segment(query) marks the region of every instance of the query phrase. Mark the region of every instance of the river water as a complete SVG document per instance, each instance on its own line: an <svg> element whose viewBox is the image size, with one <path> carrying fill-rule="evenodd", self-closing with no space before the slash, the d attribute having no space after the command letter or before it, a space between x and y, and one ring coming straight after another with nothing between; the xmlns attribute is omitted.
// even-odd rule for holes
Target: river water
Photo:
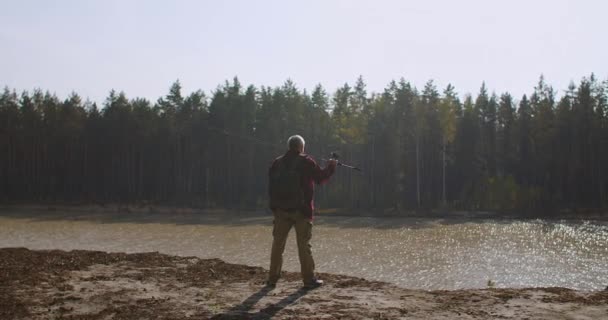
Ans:
<svg viewBox="0 0 608 320"><path fill-rule="evenodd" d="M312 242L317 271L342 274L395 283L400 286L415 289L442 289L485 288L490 280L498 287L543 287L556 286L586 290L600 290L608 286L608 224L604 222L488 220L339 217L320 217L315 220ZM227 262L268 267L272 219L266 215L172 214L117 214L0 212L0 247L25 247L33 249L82 249L118 252L142 252L157 251L168 254L206 258L219 258ZM300 271L293 229L284 256L284 270Z"/></svg>

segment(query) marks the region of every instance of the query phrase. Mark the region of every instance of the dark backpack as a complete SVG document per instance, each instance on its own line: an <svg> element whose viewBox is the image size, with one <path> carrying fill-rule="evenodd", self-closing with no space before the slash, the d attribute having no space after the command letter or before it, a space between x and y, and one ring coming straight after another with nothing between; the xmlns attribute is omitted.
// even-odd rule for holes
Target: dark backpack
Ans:
<svg viewBox="0 0 608 320"><path fill-rule="evenodd" d="M293 209L300 209L304 204L304 197L301 185L302 174L301 173L303 161L304 160L301 156L297 156L290 159L283 158L279 159L275 167L271 172L269 178L270 208Z"/></svg>

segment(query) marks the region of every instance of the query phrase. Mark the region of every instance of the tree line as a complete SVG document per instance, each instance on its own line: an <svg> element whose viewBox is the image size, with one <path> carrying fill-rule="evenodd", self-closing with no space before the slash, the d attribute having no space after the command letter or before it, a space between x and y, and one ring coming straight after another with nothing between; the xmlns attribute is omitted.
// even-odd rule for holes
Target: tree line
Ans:
<svg viewBox="0 0 608 320"><path fill-rule="evenodd" d="M364 210L418 210L422 209L491 210L553 210L573 208L606 208L608 200L608 81L599 81L592 75L570 86L560 95L541 77L530 94L517 99L508 93L494 94L483 83L476 96L466 95L461 101L452 84L440 91L431 80L420 90L405 80L391 81L381 93L368 93L363 79L359 77L352 87L348 82L330 94L320 84L310 91L298 88L290 79L278 87L243 86L237 78L220 85L207 96L201 89L184 96L179 80L172 84L167 94L154 102L141 98L129 99L124 92L111 91L102 106L84 100L75 92L64 100L41 90L20 93L5 87L0 97L0 202L9 203L148 203L198 207L261 208L266 206L267 169L272 159L285 151L287 136L300 133L306 140L306 151L320 162L333 151L339 151L343 160L364 168L362 173L339 169L329 186L318 189L317 202L318 206Z"/></svg>

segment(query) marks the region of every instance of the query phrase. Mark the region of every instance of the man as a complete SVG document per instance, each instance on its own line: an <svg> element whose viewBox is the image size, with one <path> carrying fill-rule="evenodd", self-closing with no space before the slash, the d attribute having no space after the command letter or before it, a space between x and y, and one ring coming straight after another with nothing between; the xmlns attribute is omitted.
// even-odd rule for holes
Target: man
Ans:
<svg viewBox="0 0 608 320"><path fill-rule="evenodd" d="M282 156L275 159L269 170L269 185L270 207L274 215L273 240L271 252L270 274L266 285L274 287L280 276L282 265L282 258L288 234L291 228L295 225L299 258L301 266L301 272L305 288L313 288L322 285L323 281L315 278L314 271L315 267L310 244L314 213L314 184L322 184L328 181L334 172L338 161L331 158L323 170L311 157L304 153L305 140L297 134L288 138L288 151Z"/></svg>

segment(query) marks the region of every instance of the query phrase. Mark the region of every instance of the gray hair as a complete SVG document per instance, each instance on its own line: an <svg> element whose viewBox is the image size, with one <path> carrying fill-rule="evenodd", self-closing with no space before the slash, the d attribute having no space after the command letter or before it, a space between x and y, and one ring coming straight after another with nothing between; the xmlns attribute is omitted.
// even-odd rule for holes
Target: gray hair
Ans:
<svg viewBox="0 0 608 320"><path fill-rule="evenodd" d="M290 137L289 137L287 142L288 144L288 148L291 150L298 150L300 146L304 147L305 143L305 141L303 137L299 135L294 135Z"/></svg>

